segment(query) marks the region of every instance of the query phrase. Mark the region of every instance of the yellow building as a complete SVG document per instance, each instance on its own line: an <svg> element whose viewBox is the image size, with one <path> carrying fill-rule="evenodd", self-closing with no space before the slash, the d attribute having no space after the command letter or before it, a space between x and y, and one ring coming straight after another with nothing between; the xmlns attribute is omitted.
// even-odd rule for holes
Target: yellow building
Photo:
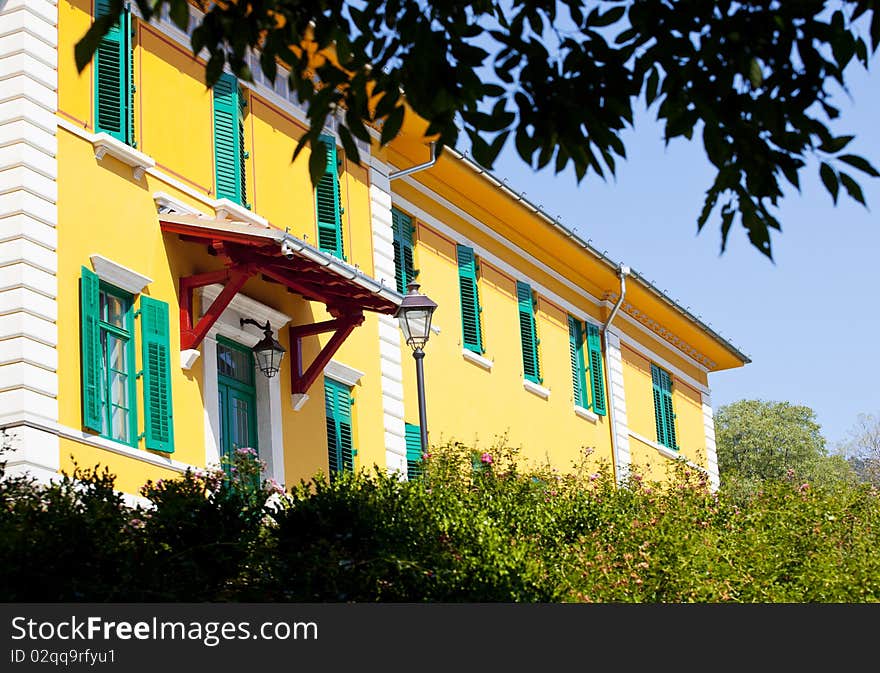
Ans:
<svg viewBox="0 0 880 673"><path fill-rule="evenodd" d="M448 150L436 161L413 119L389 147L361 145L362 166L346 157L327 127L328 171L315 191L309 181L306 157L290 162L306 118L284 78L244 84L227 73L212 91L204 87L204 61L191 55L188 36L164 19L147 24L132 13L106 37L92 65L77 74L73 48L107 0L8 0L0 6L0 420L15 450L8 465L46 478L79 465L107 465L123 491L133 495L145 480L172 477L191 467L209 466L237 447L252 446L267 463L267 475L289 485L317 473L379 466L405 474L420 454L414 362L393 315L412 279L438 304L425 360L427 412L432 445L455 439L485 450L503 437L527 459L567 468L588 446L622 478L632 465L661 467L678 456L702 467L718 483L708 373L744 365L748 358L632 270L613 262L464 156ZM251 350L267 325L286 352L276 375L266 377L254 364Z"/></svg>

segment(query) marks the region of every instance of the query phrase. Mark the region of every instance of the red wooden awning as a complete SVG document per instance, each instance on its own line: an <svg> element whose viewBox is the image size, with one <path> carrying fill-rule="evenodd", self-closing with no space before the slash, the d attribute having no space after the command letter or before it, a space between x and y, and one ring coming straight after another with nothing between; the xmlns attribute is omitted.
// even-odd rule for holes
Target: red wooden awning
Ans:
<svg viewBox="0 0 880 673"><path fill-rule="evenodd" d="M368 276L356 268L277 228L192 215L160 214L159 219L162 231L179 235L181 239L206 246L208 253L223 259L226 268L179 278L181 346L183 350L196 349L228 304L249 279L256 276L281 284L308 300L324 303L333 319L308 325L291 326L293 393L305 393L353 329L362 323L364 310L393 315L403 298L395 289ZM220 282L225 287L198 321L194 322L192 311L193 288ZM315 360L303 371L301 338L327 331L336 332Z"/></svg>

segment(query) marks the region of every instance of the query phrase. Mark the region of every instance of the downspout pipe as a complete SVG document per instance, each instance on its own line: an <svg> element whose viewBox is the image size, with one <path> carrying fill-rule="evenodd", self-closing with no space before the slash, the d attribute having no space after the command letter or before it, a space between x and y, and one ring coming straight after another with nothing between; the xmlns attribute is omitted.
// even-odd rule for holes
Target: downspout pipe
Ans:
<svg viewBox="0 0 880 673"><path fill-rule="evenodd" d="M601 327L601 331L605 336L605 344L604 355L606 376L609 383L608 387L609 425L614 461L615 479L618 485L622 484L626 476L621 467L622 458L615 425L616 412L615 407L615 396L611 386L612 371L610 364L607 331L624 302L626 291L626 278L630 273L630 268L621 263L618 268L618 276L620 280L620 290L619 297L606 321Z"/></svg>
<svg viewBox="0 0 880 673"><path fill-rule="evenodd" d="M431 155L428 161L411 167L390 173L388 176L389 181L412 174L419 171L432 167L437 162L436 149L436 142L430 142L430 151Z"/></svg>

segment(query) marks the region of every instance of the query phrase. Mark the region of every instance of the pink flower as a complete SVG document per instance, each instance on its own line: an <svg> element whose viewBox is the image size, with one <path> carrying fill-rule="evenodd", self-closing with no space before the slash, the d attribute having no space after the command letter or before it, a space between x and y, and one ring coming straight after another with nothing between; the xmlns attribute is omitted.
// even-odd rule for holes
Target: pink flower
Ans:
<svg viewBox="0 0 880 673"><path fill-rule="evenodd" d="M254 456L254 457L258 455L256 450L250 447L243 447L236 449L236 453L240 455L245 455Z"/></svg>
<svg viewBox="0 0 880 673"><path fill-rule="evenodd" d="M481 457L481 462L485 464L491 464L494 462L492 456L488 452L484 452Z"/></svg>
<svg viewBox="0 0 880 673"><path fill-rule="evenodd" d="M596 472L589 475L589 479L591 482L597 480L600 476L601 475L597 472Z"/></svg>
<svg viewBox="0 0 880 673"><path fill-rule="evenodd" d="M810 487L808 483L804 483L798 488L799 492L803 493L807 491Z"/></svg>

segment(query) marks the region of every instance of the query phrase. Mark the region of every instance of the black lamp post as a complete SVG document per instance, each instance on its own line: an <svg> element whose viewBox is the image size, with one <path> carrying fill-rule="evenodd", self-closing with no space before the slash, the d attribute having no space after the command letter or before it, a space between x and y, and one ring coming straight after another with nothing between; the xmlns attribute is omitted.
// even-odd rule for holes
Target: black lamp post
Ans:
<svg viewBox="0 0 880 673"><path fill-rule="evenodd" d="M428 297L418 292L420 285L412 281L408 286L408 292L394 315L398 320L407 344L413 349L413 356L416 362L417 387L421 441L421 449L423 454L427 452L428 444L428 434L427 430L423 362L424 354L423 349L429 338L432 315L438 305Z"/></svg>
<svg viewBox="0 0 880 673"><path fill-rule="evenodd" d="M264 330L264 337L252 347L255 363L263 374L268 378L273 377L279 370L281 361L286 350L274 337L272 333L272 329L268 320L262 325L252 318L240 318L241 327L248 323Z"/></svg>

